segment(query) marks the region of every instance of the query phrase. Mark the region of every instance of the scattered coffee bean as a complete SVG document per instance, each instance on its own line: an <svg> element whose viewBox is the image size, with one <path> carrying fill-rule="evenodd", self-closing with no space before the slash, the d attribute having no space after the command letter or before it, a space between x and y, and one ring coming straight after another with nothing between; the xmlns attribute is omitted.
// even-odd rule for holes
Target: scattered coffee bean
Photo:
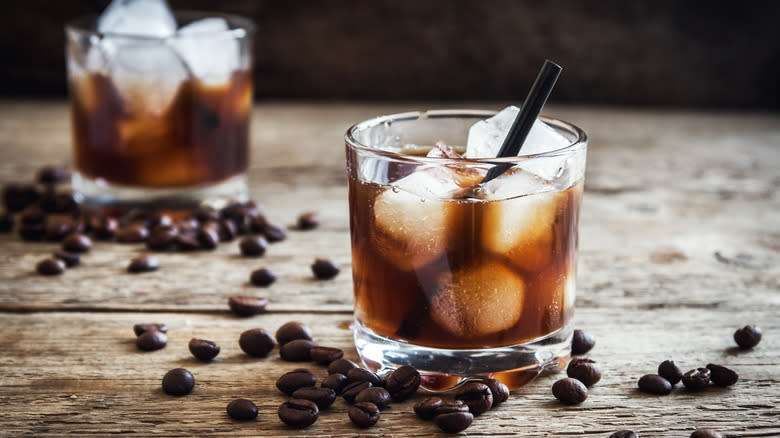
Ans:
<svg viewBox="0 0 780 438"><path fill-rule="evenodd" d="M177 229L173 226L169 226L159 227L159 226L151 231L146 241L146 245L150 250L161 251L165 251L170 249L174 246L178 234Z"/></svg>
<svg viewBox="0 0 780 438"><path fill-rule="evenodd" d="M162 333L167 333L168 329L167 325L163 323L147 323L143 324L135 324L133 327L134 332L137 337L148 331L158 331Z"/></svg>
<svg viewBox="0 0 780 438"><path fill-rule="evenodd" d="M220 353L220 346L212 341L201 339L192 338L189 342L188 346L190 351L194 357L202 361L210 361Z"/></svg>
<svg viewBox="0 0 780 438"><path fill-rule="evenodd" d="M341 395L348 403L353 403L355 399L359 393L368 388L372 387L372 383L365 381L359 381L355 382L352 382L343 388Z"/></svg>
<svg viewBox="0 0 780 438"><path fill-rule="evenodd" d="M152 351L164 348L167 343L167 335L159 331L150 330L143 333L137 337L136 342L137 348L144 351Z"/></svg>
<svg viewBox="0 0 780 438"><path fill-rule="evenodd" d="M300 339L307 340L312 340L312 333L310 328L301 322L295 321L291 321L280 326L276 332L276 337L277 341L281 346L291 341Z"/></svg>
<svg viewBox="0 0 780 438"><path fill-rule="evenodd" d="M216 249L220 241L217 229L212 227L202 226L197 232L196 236L198 240L200 245L203 249L210 250Z"/></svg>
<svg viewBox="0 0 780 438"><path fill-rule="evenodd" d="M478 416L487 411L493 406L493 397L489 387L483 383L475 381L465 383L457 392L455 398L464 402L469 407L469 411L475 416Z"/></svg>
<svg viewBox="0 0 780 438"><path fill-rule="evenodd" d="M762 335L762 331L759 326L747 325L744 327L737 330L734 334L734 339L740 348L745 350L753 348L761 341Z"/></svg>
<svg viewBox="0 0 780 438"><path fill-rule="evenodd" d="M364 389L355 397L354 401L355 403L364 402L370 402L377 406L380 410L384 410L389 405L390 399L390 395L388 391L381 387L370 387L365 389Z"/></svg>
<svg viewBox="0 0 780 438"><path fill-rule="evenodd" d="M42 240L45 234L45 226L42 224L22 224L18 230L19 235L23 240L28 241L38 241Z"/></svg>
<svg viewBox="0 0 780 438"><path fill-rule="evenodd" d="M598 382L601 378L601 369L597 362L589 358L573 358L570 362L567 368L567 375L580 381L587 387L589 387Z"/></svg>
<svg viewBox="0 0 780 438"><path fill-rule="evenodd" d="M300 230L310 230L318 227L320 223L320 218L318 213L314 212L305 212L298 216L297 223L297 228Z"/></svg>
<svg viewBox="0 0 780 438"><path fill-rule="evenodd" d="M280 350L280 356L282 360L292 362L311 361L310 349L318 345L312 341L304 339L297 339L281 345Z"/></svg>
<svg viewBox="0 0 780 438"><path fill-rule="evenodd" d="M64 182L68 176L67 172L64 168L57 166L45 166L40 169L37 173L37 181L42 184L51 185L58 184Z"/></svg>
<svg viewBox="0 0 780 438"><path fill-rule="evenodd" d="M462 402L456 401L459 403L444 403L436 409L435 414L434 421L441 430L447 433L457 433L466 429L473 421L474 416Z"/></svg>
<svg viewBox="0 0 780 438"><path fill-rule="evenodd" d="M39 207L35 205L32 205L27 207L21 212L20 217L21 223L27 225L40 225L45 224L46 216L43 210Z"/></svg>
<svg viewBox="0 0 780 438"><path fill-rule="evenodd" d="M74 267L80 264L80 258L79 254L62 251L56 251L53 253L53 257L57 258L65 263L66 267Z"/></svg>
<svg viewBox="0 0 780 438"><path fill-rule="evenodd" d="M560 401L566 404L577 404L581 403L587 399L588 393L586 386L578 380L573 378L562 378L554 383L552 387L553 395Z"/></svg>
<svg viewBox="0 0 780 438"><path fill-rule="evenodd" d="M259 328L247 330L241 333L239 340L239 345L242 350L250 356L259 357L265 357L271 352L276 345L276 342L270 334L266 330Z"/></svg>
<svg viewBox="0 0 780 438"><path fill-rule="evenodd" d="M99 216L92 225L93 233L94 237L99 240L108 240L113 239L117 232L119 224L116 218L105 216ZM129 235L125 237L129 237Z"/></svg>
<svg viewBox="0 0 780 438"><path fill-rule="evenodd" d="M264 255L266 251L268 245L268 241L264 237L260 236L246 236L242 238L239 244L240 250L242 255L249 257L259 257Z"/></svg>
<svg viewBox="0 0 780 438"><path fill-rule="evenodd" d="M47 213L70 213L75 212L78 208L78 202L72 193L56 193L53 188L48 188L46 192L45 191L38 203L42 210Z"/></svg>
<svg viewBox="0 0 780 438"><path fill-rule="evenodd" d="M436 411L443 403L442 399L433 397L427 398L421 400L415 404L414 409L415 413L423 420L428 420L432 419L435 415Z"/></svg>
<svg viewBox="0 0 780 438"><path fill-rule="evenodd" d="M146 226L150 229L157 227L167 227L173 225L173 221L169 215L162 213L158 213L149 218Z"/></svg>
<svg viewBox="0 0 780 438"><path fill-rule="evenodd" d="M681 370L673 360L666 360L659 364L658 371L658 375L666 379L670 384L674 385L678 383L682 378L683 374Z"/></svg>
<svg viewBox="0 0 780 438"><path fill-rule="evenodd" d="M253 271L250 276L250 283L256 286L263 287L269 286L276 281L276 275L270 270L266 268L261 268Z"/></svg>
<svg viewBox="0 0 780 438"><path fill-rule="evenodd" d="M62 274L65 270L66 265L63 261L56 258L46 258L37 263L36 270L39 274L47 276L53 276Z"/></svg>
<svg viewBox="0 0 780 438"><path fill-rule="evenodd" d="M722 438L722 435L716 431L711 429L696 429L690 436L690 438Z"/></svg>
<svg viewBox="0 0 780 438"><path fill-rule="evenodd" d="M258 414L258 407L251 401L243 398L239 398L231 401L227 406L226 410L228 415L235 420L244 421L255 419Z"/></svg>
<svg viewBox="0 0 780 438"><path fill-rule="evenodd" d="M383 380L376 374L366 369L357 367L349 370L346 375L350 382L358 382L365 381L370 383L374 386L383 386Z"/></svg>
<svg viewBox="0 0 780 438"><path fill-rule="evenodd" d="M215 222L220 220L220 213L212 208L206 207L200 207L192 212L191 217L199 222L199 223L210 222L210 221Z"/></svg>
<svg viewBox="0 0 780 438"><path fill-rule="evenodd" d="M340 271L340 266L336 263L330 260L317 258L311 266L311 269L315 277L322 280L330 279L336 276Z"/></svg>
<svg viewBox="0 0 780 438"><path fill-rule="evenodd" d="M237 231L234 222L228 219L223 219L218 221L218 235L220 241L225 242L233 241L237 235Z"/></svg>
<svg viewBox="0 0 780 438"><path fill-rule="evenodd" d="M169 395L182 396L190 393L194 387L195 381L191 372L183 368L176 368L167 372L164 377L162 383L163 390Z"/></svg>
<svg viewBox="0 0 780 438"><path fill-rule="evenodd" d="M6 233L11 232L13 228L15 223L15 219L13 215L9 212L4 212L0 214L0 233Z"/></svg>
<svg viewBox="0 0 780 438"><path fill-rule="evenodd" d="M133 209L129 211L121 218L120 223L123 227L130 224L140 224L148 228L152 220L152 216L150 212L140 209Z"/></svg>
<svg viewBox="0 0 780 438"><path fill-rule="evenodd" d="M319 409L325 409L331 405L336 399L336 393L333 389L327 388L318 388L311 386L313 387L302 387L297 389L292 393L292 397L298 399L305 399L316 403Z"/></svg>
<svg viewBox="0 0 780 438"><path fill-rule="evenodd" d="M343 351L337 348L316 346L311 348L310 352L311 360L318 364L323 365L328 365L332 362L343 357Z"/></svg>
<svg viewBox="0 0 780 438"><path fill-rule="evenodd" d="M504 383L500 381L495 379L490 378L481 380L481 382L487 385L490 389L493 396L493 405L494 407L504 402L509 399L510 392L508 388Z"/></svg>
<svg viewBox="0 0 780 438"><path fill-rule="evenodd" d="M263 228L262 233L264 235L268 242L273 243L281 241L287 238L287 231L281 226L266 221L266 222Z"/></svg>
<svg viewBox="0 0 780 438"><path fill-rule="evenodd" d="M661 376L654 374L648 374L641 377L638 381L638 386L640 390L646 393L660 395L665 395L670 393L672 389L672 386L670 382Z"/></svg>
<svg viewBox="0 0 780 438"><path fill-rule="evenodd" d="M350 407L348 411L348 415L350 419L357 427L364 428L369 428L376 424L379 420L381 411L379 407L370 402L358 402Z"/></svg>
<svg viewBox="0 0 780 438"><path fill-rule="evenodd" d="M289 395L293 394L297 389L307 387L313 387L316 383L316 376L306 369L297 369L281 375L276 383L276 387L282 392Z"/></svg>
<svg viewBox="0 0 780 438"><path fill-rule="evenodd" d="M321 382L321 387L333 389L337 395L340 395L349 382L346 376L339 373L335 373L330 375Z"/></svg>
<svg viewBox="0 0 780 438"><path fill-rule="evenodd" d="M197 230L181 229L175 238L175 245L178 250L184 252L188 252L197 251L202 249L200 242L197 237Z"/></svg>
<svg viewBox="0 0 780 438"><path fill-rule="evenodd" d="M228 303L231 311L236 315L246 317L255 315L263 312L264 311L268 301L266 298L243 295L236 295L229 297Z"/></svg>
<svg viewBox="0 0 780 438"><path fill-rule="evenodd" d="M156 271L159 267L159 262L157 258L151 255L147 254L141 254L132 259L126 270L130 273L143 273L147 272Z"/></svg>
<svg viewBox="0 0 780 438"><path fill-rule="evenodd" d="M148 229L143 224L135 223L130 224L122 227L116 233L116 240L121 243L137 243L144 242L148 237Z"/></svg>
<svg viewBox="0 0 780 438"><path fill-rule="evenodd" d="M328 374L334 374L338 373L346 376L350 369L359 367L356 363L350 360L341 358L334 361L328 366Z"/></svg>
<svg viewBox="0 0 780 438"><path fill-rule="evenodd" d="M451 401L442 402L442 404L436 408L434 415L435 416L447 413L458 412L469 412L468 406L461 400L453 400Z"/></svg>
<svg viewBox="0 0 780 438"><path fill-rule="evenodd" d="M711 371L707 368L697 368L689 371L683 375L682 382L685 387L690 390L700 390L709 386L711 379Z"/></svg>
<svg viewBox="0 0 780 438"><path fill-rule="evenodd" d="M419 372L414 367L406 365L407 366L402 366L392 372L387 378L385 384L386 388L394 400L399 401L405 400L412 395L418 390L421 381Z"/></svg>
<svg viewBox="0 0 780 438"><path fill-rule="evenodd" d="M615 432L608 437L611 438L639 438L638 433L637 435L634 431L628 430L621 430Z"/></svg>
<svg viewBox="0 0 780 438"><path fill-rule="evenodd" d="M713 383L718 386L725 387L730 386L734 384L738 381L739 376L737 372L732 369L726 367L721 365L711 364L707 364L706 368L710 370L710 378Z"/></svg>
<svg viewBox="0 0 780 438"><path fill-rule="evenodd" d="M287 425L294 428L304 428L314 423L318 419L319 410L316 404L312 401L300 399L291 399L280 406L278 410L278 416Z"/></svg>
<svg viewBox="0 0 780 438"><path fill-rule="evenodd" d="M35 187L31 185L20 185L12 184L4 187L3 192L3 201L8 211L17 212L21 211L26 207L38 201L41 195Z"/></svg>
<svg viewBox="0 0 780 438"><path fill-rule="evenodd" d="M90 238L83 234L75 233L66 237L62 244L62 248L66 251L77 253L82 253L86 252L90 250L92 243Z"/></svg>
<svg viewBox="0 0 780 438"><path fill-rule="evenodd" d="M595 338L588 333L584 331L579 329L575 329L573 334L572 347L572 354L577 355L585 354L593 348L595 344Z"/></svg>
<svg viewBox="0 0 780 438"><path fill-rule="evenodd" d="M51 215L46 218L45 225L45 239L51 241L61 241L73 233L75 230L74 222L72 218L68 216L58 215Z"/></svg>

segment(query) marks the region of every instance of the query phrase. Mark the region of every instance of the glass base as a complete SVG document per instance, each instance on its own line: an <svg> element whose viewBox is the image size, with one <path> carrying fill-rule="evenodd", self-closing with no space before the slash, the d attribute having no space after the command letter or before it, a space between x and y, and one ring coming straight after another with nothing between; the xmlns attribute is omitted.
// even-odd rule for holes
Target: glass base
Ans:
<svg viewBox="0 0 780 438"><path fill-rule="evenodd" d="M209 185L189 188L151 188L114 185L100 179L91 179L77 172L73 172L72 185L74 192L86 206L95 208L100 207L159 209L186 209L204 206L220 208L232 201L244 202L248 200L248 188L246 175L242 174L232 177L224 181Z"/></svg>
<svg viewBox="0 0 780 438"><path fill-rule="evenodd" d="M413 345L376 334L356 320L354 324L354 339L357 352L366 366L374 372L383 373L405 365L413 366L421 372L421 387L433 391L445 391L456 387L472 378L489 377L502 381L511 389L519 388L530 382L543 371L557 371L564 368L570 356L573 329L571 323L551 334L530 343L489 349L449 350Z"/></svg>

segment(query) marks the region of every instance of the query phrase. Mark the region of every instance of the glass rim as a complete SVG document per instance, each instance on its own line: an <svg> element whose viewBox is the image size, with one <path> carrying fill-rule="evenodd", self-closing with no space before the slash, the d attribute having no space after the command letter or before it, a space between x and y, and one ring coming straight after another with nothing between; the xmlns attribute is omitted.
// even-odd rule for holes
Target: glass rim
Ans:
<svg viewBox="0 0 780 438"><path fill-rule="evenodd" d="M255 23L248 17L226 13L195 10L177 10L172 13L178 19L187 19L192 20L208 18L224 18L230 26L235 26L223 31L206 32L182 36L177 33L165 37L104 32L96 30L98 15L89 15L76 18L66 23L64 27L67 32L72 32L88 36L95 36L101 38L108 36L127 40L148 41L165 41L173 39L185 39L211 37L227 37L238 39L250 37L255 33L256 27Z"/></svg>
<svg viewBox="0 0 780 438"><path fill-rule="evenodd" d="M452 118L460 116L487 118L494 115L499 111L474 109L438 109L406 112L380 116L359 122L349 127L344 136L346 144L352 149L359 151L378 155L392 160L425 164L434 164L438 165L455 163L462 164L466 163L483 164L506 163L517 163L540 158L557 157L572 154L585 147L588 141L587 134L578 126L562 120L544 116L538 116L541 120L557 130L563 130L576 136L567 146L549 151L533 154L499 158L493 157L456 159L410 155L381 149L361 143L355 136L357 132L376 127L388 122L399 121L409 121L419 119L442 118Z"/></svg>

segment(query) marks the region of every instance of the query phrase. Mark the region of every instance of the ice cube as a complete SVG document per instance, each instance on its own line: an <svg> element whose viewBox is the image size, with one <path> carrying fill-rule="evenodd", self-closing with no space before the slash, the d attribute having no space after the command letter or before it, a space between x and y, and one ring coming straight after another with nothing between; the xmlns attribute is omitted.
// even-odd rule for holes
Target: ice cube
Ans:
<svg viewBox="0 0 780 438"><path fill-rule="evenodd" d="M456 336L463 338L471 338L487 335L508 329L515 325L522 314L525 286L522 278L504 264L497 261L487 261L479 265L445 273L439 280L439 289L431 298L430 312L433 320L441 327Z"/></svg>
<svg viewBox="0 0 780 438"><path fill-rule="evenodd" d="M181 28L172 42L191 70L195 77L210 85L217 85L227 83L233 71L240 69L240 49L239 42L227 32L230 28L226 20L219 17L213 17L195 21Z"/></svg>
<svg viewBox="0 0 780 438"><path fill-rule="evenodd" d="M154 37L163 38L171 36L176 32L177 26L174 16L165 0L113 0L99 18L97 27L99 32L105 33Z"/></svg>
<svg viewBox="0 0 780 438"><path fill-rule="evenodd" d="M509 106L490 118L476 123L470 127L465 157L470 159L481 158L491 158L496 157L508 132L520 110L517 106ZM559 149L568 146L571 142L541 120L536 120L529 133L518 155L530 155Z"/></svg>

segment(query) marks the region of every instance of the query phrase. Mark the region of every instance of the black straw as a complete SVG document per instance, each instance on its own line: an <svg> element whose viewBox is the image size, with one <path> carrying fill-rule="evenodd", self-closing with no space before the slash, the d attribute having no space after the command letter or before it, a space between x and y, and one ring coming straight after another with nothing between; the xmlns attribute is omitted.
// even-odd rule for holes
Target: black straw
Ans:
<svg viewBox="0 0 780 438"><path fill-rule="evenodd" d="M508 133L496 157L506 157L517 156L541 110L549 97L554 86L562 70L560 65L546 59L532 86L518 115ZM511 163L498 163L491 168L481 183L483 184L499 176L515 165Z"/></svg>

